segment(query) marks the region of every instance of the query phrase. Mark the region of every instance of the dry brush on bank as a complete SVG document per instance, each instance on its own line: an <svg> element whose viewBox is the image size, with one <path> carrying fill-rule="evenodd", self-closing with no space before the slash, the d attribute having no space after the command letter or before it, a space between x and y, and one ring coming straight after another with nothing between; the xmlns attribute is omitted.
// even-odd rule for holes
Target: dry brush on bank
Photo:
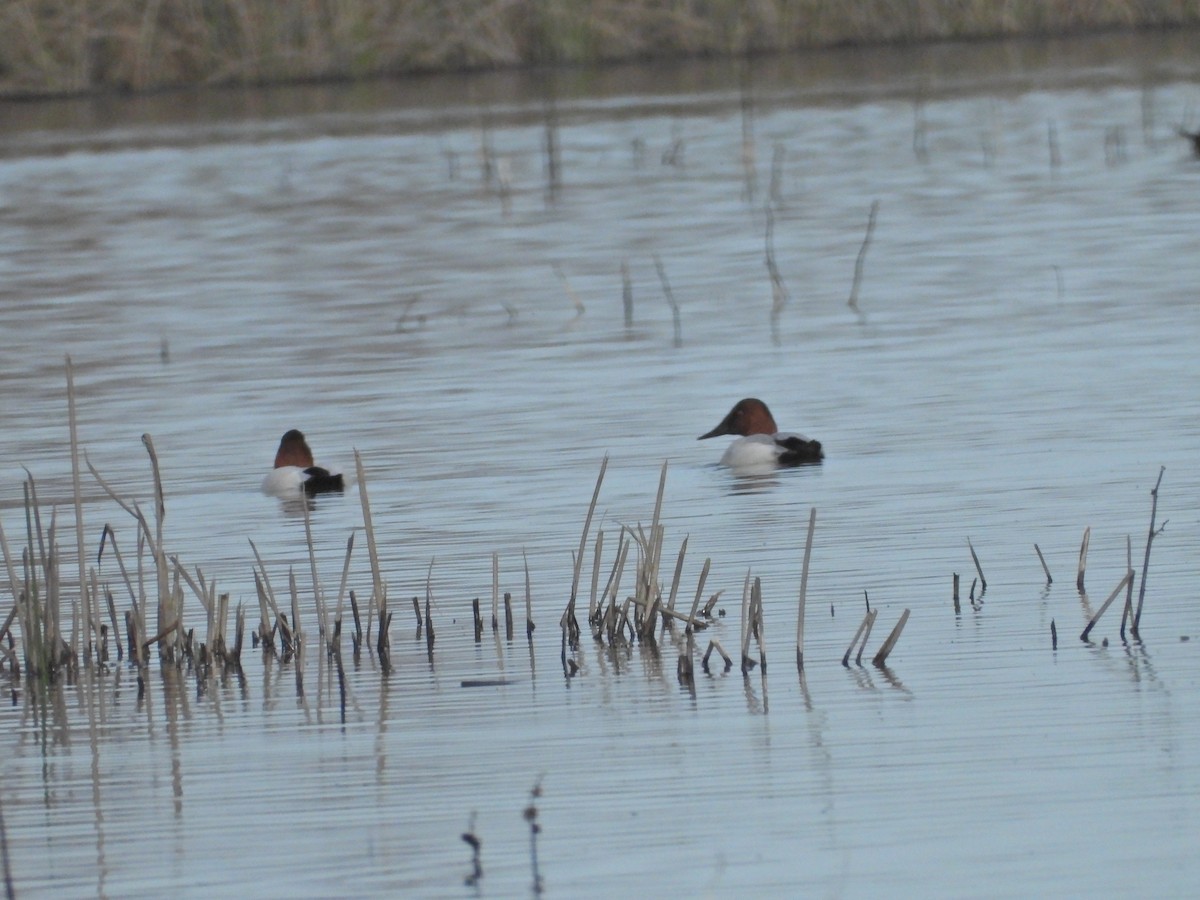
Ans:
<svg viewBox="0 0 1200 900"><path fill-rule="evenodd" d="M555 64L581 64L694 56L736 56L855 44L1077 33L1116 28L1159 28L1200 25L1200 4L1190 0L1100 0L1085 5L1066 0L1006 3L962 3L955 0L762 0L758 2L685 0L668 4L647 0L472 0L431 4L417 0L314 0L305 4L275 0L160 0L141 4L122 0L25 0L0 6L0 95L41 95L208 85L238 85L378 77L405 73Z"/></svg>

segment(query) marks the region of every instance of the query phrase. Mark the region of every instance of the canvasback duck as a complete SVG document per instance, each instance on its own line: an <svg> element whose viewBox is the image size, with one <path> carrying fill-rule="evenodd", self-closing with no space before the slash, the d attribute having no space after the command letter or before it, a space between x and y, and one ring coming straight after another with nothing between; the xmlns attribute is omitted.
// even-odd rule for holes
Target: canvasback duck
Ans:
<svg viewBox="0 0 1200 900"><path fill-rule="evenodd" d="M283 497L295 497L330 492L342 492L345 487L343 475L314 465L313 455L302 432L293 428L283 435L275 457L273 470L264 478L262 489L265 494Z"/></svg>
<svg viewBox="0 0 1200 900"><path fill-rule="evenodd" d="M779 433L773 416L764 402L755 398L747 398L738 402L721 422L712 430L700 436L700 440L723 435L739 435L722 456L721 463L732 468L758 468L766 466L793 466L820 462L824 456L820 442L794 433Z"/></svg>

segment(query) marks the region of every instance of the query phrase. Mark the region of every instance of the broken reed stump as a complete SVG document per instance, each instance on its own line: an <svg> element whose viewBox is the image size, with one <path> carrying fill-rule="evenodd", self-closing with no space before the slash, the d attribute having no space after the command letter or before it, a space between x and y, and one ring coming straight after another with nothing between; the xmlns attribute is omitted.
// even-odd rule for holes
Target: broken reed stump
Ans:
<svg viewBox="0 0 1200 900"><path fill-rule="evenodd" d="M980 585L980 598L986 590L986 579L983 573L977 553L974 549L969 537L968 538L968 546L977 572ZM972 600L974 598L972 588Z"/></svg>
<svg viewBox="0 0 1200 900"><path fill-rule="evenodd" d="M523 812L523 817L530 826L530 849L533 880L532 888L534 895L541 895L544 890L544 885L537 860L537 838L541 830L538 820L537 800L542 796L541 775L537 781L530 792L530 802Z"/></svg>
<svg viewBox="0 0 1200 900"><path fill-rule="evenodd" d="M525 576L526 629L527 640L532 641L532 636L535 626L532 616L532 606L531 587L528 562L524 549L522 551Z"/></svg>
<svg viewBox="0 0 1200 900"><path fill-rule="evenodd" d="M709 644L702 659L702 667L705 673L709 673L709 662L711 654L715 651L720 655L724 662L724 671L728 672L732 666L732 660L719 641L715 638L710 640Z"/></svg>
<svg viewBox="0 0 1200 900"><path fill-rule="evenodd" d="M804 635L806 596L817 509L814 505L810 510L809 522L803 560L799 596L799 603L797 623L796 654L798 672L803 672L804 666Z"/></svg>
<svg viewBox="0 0 1200 900"><path fill-rule="evenodd" d="M859 645L861 637L863 645L865 643L871 627L874 621L874 617L877 611L873 610L868 610L855 633L853 638L844 655L842 661L842 665L848 668L850 657L854 651L855 647ZM856 662L860 661L862 652L860 648Z"/></svg>
<svg viewBox="0 0 1200 900"><path fill-rule="evenodd" d="M1136 639L1139 635L1140 622L1143 606L1151 547L1154 538L1165 529L1168 520L1164 521L1163 525L1156 530L1155 525L1159 490L1165 469L1162 465L1155 486L1151 491L1152 501L1151 518L1147 538L1136 610L1134 614L1131 633Z"/></svg>
<svg viewBox="0 0 1200 900"><path fill-rule="evenodd" d="M511 641L513 637L513 621L512 598L511 593L506 591L504 595L505 626L506 640Z"/></svg>
<svg viewBox="0 0 1200 900"><path fill-rule="evenodd" d="M1034 548L1040 561L1046 577L1046 584L1048 585L1052 584L1053 580L1050 571L1038 544L1034 543Z"/></svg>
<svg viewBox="0 0 1200 900"><path fill-rule="evenodd" d="M955 615L961 614L960 597L960 577L959 573L953 573L953 581L952 596Z"/></svg>
<svg viewBox="0 0 1200 900"><path fill-rule="evenodd" d="M474 625L474 640L476 644L481 643L483 628L483 623L480 611L480 601L477 596L472 602Z"/></svg>
<svg viewBox="0 0 1200 900"><path fill-rule="evenodd" d="M853 281L848 302L849 308L855 312L861 322L866 320L858 305L858 297L862 279L866 254L871 242L875 228L880 201L875 198L870 209L865 236L856 259Z"/></svg>
<svg viewBox="0 0 1200 900"><path fill-rule="evenodd" d="M905 608L899 620L872 660L873 664L878 667L884 667L887 658L893 650L908 619L910 614L910 609Z"/></svg>
<svg viewBox="0 0 1200 900"><path fill-rule="evenodd" d="M674 334L673 339L673 347L678 348L682 347L681 315L679 306L675 299L661 259L656 254L653 259L663 292L672 313Z"/></svg>
<svg viewBox="0 0 1200 900"><path fill-rule="evenodd" d="M1096 623L1113 602L1121 591L1125 588L1128 581L1134 577L1132 570L1128 570L1117 586L1112 592L1104 603L1091 619L1081 634L1080 641L1087 642L1090 634Z"/></svg>
<svg viewBox="0 0 1200 900"><path fill-rule="evenodd" d="M1084 594L1085 575L1087 555L1090 539L1090 525L1084 529L1079 556L1076 585L1079 592Z"/></svg>

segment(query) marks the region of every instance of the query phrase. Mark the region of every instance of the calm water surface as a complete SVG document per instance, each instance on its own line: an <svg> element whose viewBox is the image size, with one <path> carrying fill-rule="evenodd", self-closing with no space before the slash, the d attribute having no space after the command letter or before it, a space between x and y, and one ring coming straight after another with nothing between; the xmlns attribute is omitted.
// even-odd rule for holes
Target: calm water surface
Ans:
<svg viewBox="0 0 1200 900"><path fill-rule="evenodd" d="M3 715L0 796L15 890L33 895L510 896L532 893L530 829L522 814L539 784L537 862L548 896L676 895L1191 896L1200 886L1199 454L1200 164L1174 131L1200 104L1195 34L904 51L847 51L731 69L719 65L418 80L388 85L0 106L0 518L15 553L24 547L23 466L58 513L65 573L75 565L64 356L74 360L81 444L104 477L149 510L153 486L141 434L152 434L165 480L167 549L257 614L249 540L261 550L278 591L295 571L309 648L300 663L244 652L244 676L211 679L152 665L140 698L135 669L89 670L42 702L15 680ZM663 462L667 574L687 536L680 603L689 606L705 557L725 615L702 635L736 652L745 573L762 578L768 671L698 673L693 692L677 683L678 646L609 648L584 639L574 677L564 677L558 629L584 516L604 456L610 459L597 510L606 580L621 525L649 524ZM321 462L349 469L360 451L394 618L392 672L344 643L347 701L320 655L303 515L257 491L282 432L306 431ZM745 395L765 398L783 426L821 439L825 465L747 481L716 466L724 440L695 441ZM371 584L358 490L318 501L310 511L320 580L336 595L347 539L356 533L349 585L364 599ZM1078 632L1124 574L1128 535L1139 571L1159 467L1164 467L1140 643L1123 643L1114 607L1084 645ZM471 598L491 604L493 557L504 589L523 601L527 560L536 632L473 638ZM864 610L864 591L879 614L868 657L907 607L912 616L886 669L840 664ZM137 550L133 522L88 479L84 485L89 554L109 521L130 560ZM808 600L805 682L794 667L797 600L808 514L818 509ZM880 203L854 312L847 302L872 202ZM429 594L437 636L430 655L407 598ZM768 230L787 296L773 327ZM982 602L969 603L971 539L988 580ZM1081 536L1092 527L1086 596L1073 586ZM482 843L483 880L467 886L471 824ZM111 554L98 572L129 605ZM621 264L630 270L632 323L623 318ZM190 595L184 611L201 635L204 611ZM963 576L961 613L951 603L952 574ZM679 305L678 332L655 263ZM1035 541L1055 578L1046 586Z"/></svg>

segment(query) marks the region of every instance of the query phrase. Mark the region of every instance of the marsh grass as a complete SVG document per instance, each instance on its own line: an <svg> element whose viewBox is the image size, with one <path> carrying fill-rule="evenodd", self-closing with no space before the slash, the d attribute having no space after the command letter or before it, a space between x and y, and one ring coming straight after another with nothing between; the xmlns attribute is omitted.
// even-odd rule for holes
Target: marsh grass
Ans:
<svg viewBox="0 0 1200 900"><path fill-rule="evenodd" d="M1185 26L1200 23L1200 6L1188 0L1147 4L1138 0L1100 0L1084 4L1066 0L1021 0L1004 4L939 0L845 0L761 0L757 2L682 0L668 4L644 0L484 0L431 4L414 0L314 0L304 3L282 3L277 0L165 0L144 4L115 0L63 3L52 0L25 0L0 6L0 92L44 94L108 90L141 90L177 86L255 84L387 76L405 73L520 66L600 63L638 59L746 55L853 44L1060 34L1105 29Z"/></svg>

